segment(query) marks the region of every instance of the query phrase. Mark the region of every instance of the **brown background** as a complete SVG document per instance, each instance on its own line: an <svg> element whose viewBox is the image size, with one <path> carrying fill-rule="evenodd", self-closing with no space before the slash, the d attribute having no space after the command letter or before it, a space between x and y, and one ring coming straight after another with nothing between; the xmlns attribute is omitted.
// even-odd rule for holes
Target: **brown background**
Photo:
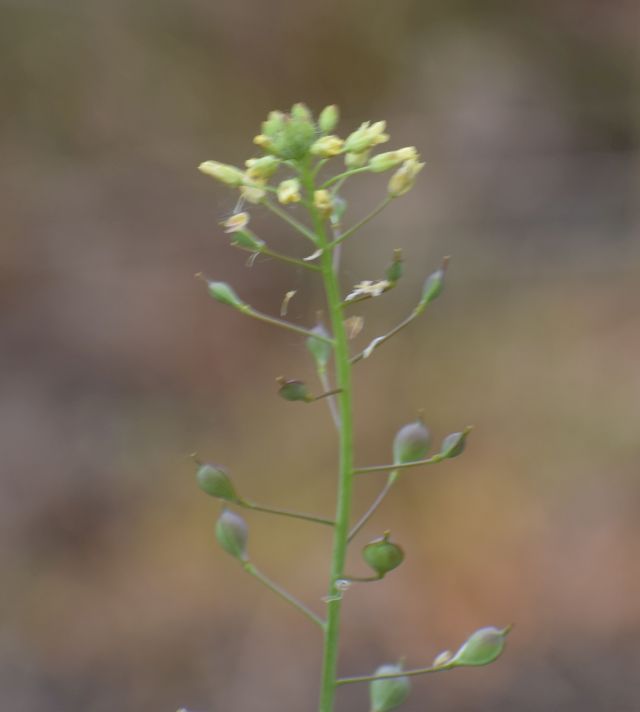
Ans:
<svg viewBox="0 0 640 712"><path fill-rule="evenodd" d="M411 310L424 277L446 253L453 256L446 292L425 317L356 368L357 462L386 462L394 432L422 407L437 439L469 422L477 425L466 454L454 462L406 476L361 540L390 528L407 552L406 564L382 583L347 592L341 670L353 675L405 656L409 665L423 665L482 625L516 623L505 658L493 666L416 680L408 711L640 710L639 350L637 88L637 10L632 2L440 2L436 0L288 2L177 0L4 0L0 6L2 60L0 293L2 312L0 417L2 564L0 652L0 707L13 712L158 712L184 705L194 710L314 710L321 643L315 629L241 572L212 539L218 506L194 488L190 451L227 465L244 493L263 502L331 514L335 479L335 436L323 405L289 404L275 397L274 376L314 377L301 340L249 321L211 301L192 277L197 270L230 281L248 302L276 314L284 291L297 289L290 317L309 326L322 299L317 285L295 270L262 259L247 270L245 254L230 250L217 224L233 207L233 195L194 170L199 161L212 158L239 164L252 154L251 138L268 111L304 99L315 111L334 101L342 107L344 134L366 119L387 119L394 146L416 144L427 162L415 190L385 212L345 250L344 286L379 276L394 247L404 247L408 274L396 291L358 310L366 319L360 347ZM321 612L329 547L327 531L257 515L249 517L252 555L261 567ZM363 215L385 190L384 176L354 181L348 193L352 218ZM271 245L301 256L306 249L283 227L255 209L252 223ZM364 685L341 691L338 710L367 710ZM362 510L383 480L375 474L358 484L357 509ZM361 571L356 549L350 567Z"/></svg>

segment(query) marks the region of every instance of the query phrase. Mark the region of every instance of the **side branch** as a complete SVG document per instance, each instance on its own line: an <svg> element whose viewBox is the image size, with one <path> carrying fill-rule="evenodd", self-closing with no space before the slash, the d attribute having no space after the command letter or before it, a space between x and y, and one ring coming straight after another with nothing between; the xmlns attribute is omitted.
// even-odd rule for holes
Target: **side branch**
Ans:
<svg viewBox="0 0 640 712"><path fill-rule="evenodd" d="M386 673L375 675L369 675L339 678L335 681L337 686L363 682L369 682L382 679L391 679L401 677L415 676L449 670L457 666L445 663L438 666L433 666L408 670L403 670L396 673Z"/></svg>

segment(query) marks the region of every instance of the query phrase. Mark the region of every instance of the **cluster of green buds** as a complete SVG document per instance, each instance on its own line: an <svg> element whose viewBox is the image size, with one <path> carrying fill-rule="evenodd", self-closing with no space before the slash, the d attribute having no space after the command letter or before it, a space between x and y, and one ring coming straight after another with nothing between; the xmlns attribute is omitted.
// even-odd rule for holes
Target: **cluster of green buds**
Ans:
<svg viewBox="0 0 640 712"><path fill-rule="evenodd" d="M260 152L245 161L243 168L208 159L199 166L200 171L233 190L238 200L232 214L221 223L233 246L252 253L251 265L257 256L281 261L322 280L328 311L326 321L320 313L311 328L286 320L288 305L296 290L286 292L278 317L263 313L244 301L228 283L199 275L212 299L250 317L303 337L322 389L317 391L298 378L276 377L278 395L285 401L312 404L324 398L339 435L341 453L335 519L257 504L241 495L224 466L197 461L196 481L201 490L222 504L214 529L218 544L247 572L321 628L325 637L320 712L332 712L335 692L342 683L370 682L370 712L390 712L405 701L410 692L412 676L460 667L487 665L501 654L509 628L484 627L472 634L455 654L445 650L428 668L405 669L402 663L380 665L374 674L351 678L337 678L337 648L341 599L354 584L377 584L405 561L404 549L386 532L361 547L362 559L369 570L367 575L351 576L345 573L348 546L368 523L405 470L444 462L463 454L471 426L447 435L432 455L432 434L422 415L399 428L391 444L391 463L360 468L354 465L351 372L356 363L369 357L384 343L418 319L443 292L448 258L424 279L412 312L391 330L372 339L362 351L353 353L351 343L364 327L364 317L348 312L362 300L380 297L398 284L405 271L402 250L396 246L388 263L376 279L363 279L344 294L338 277L342 244L392 203L412 189L424 164L413 145L381 152L380 148L390 140L385 121L366 121L345 136L337 134L339 115L336 105L327 106L315 117L306 105L297 102L288 112L271 111L253 142ZM334 536L331 572L327 595L319 599L327 604L326 617L320 616L261 572L250 559L247 546L249 529L239 509L295 518L332 528ZM309 255L299 257L274 251L250 226L252 204L272 213L313 246ZM374 177L390 172L380 203L367 215L349 224L348 206L341 190L352 176L369 173ZM358 476L377 472L387 473L386 485L357 522L351 523L351 494Z"/></svg>

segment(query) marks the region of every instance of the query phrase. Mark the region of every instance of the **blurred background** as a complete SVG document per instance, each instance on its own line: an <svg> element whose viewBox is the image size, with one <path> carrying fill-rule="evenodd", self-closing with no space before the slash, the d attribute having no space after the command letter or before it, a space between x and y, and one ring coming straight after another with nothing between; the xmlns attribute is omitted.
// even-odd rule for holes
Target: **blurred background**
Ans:
<svg viewBox="0 0 640 712"><path fill-rule="evenodd" d="M357 541L362 544L389 528L407 552L406 564L378 585L353 587L345 596L342 674L370 673L383 661L423 665L482 625L515 623L504 658L489 668L416 679L406 711L640 710L640 440L638 432L640 333L637 74L638 8L633 2L414 0L305 3L282 0L1 0L0 7L2 70L0 255L2 394L0 405L1 491L0 700L12 712L227 710L315 710L321 640L315 629L245 574L214 542L213 527L220 506L195 488L190 452L228 467L240 492L264 503L332 515L337 441L324 402L309 407L276 398L277 375L315 380L302 340L248 320L209 299L194 272L228 280L249 303L276 315L285 291L297 290L288 316L307 327L322 304L319 285L298 270L232 250L218 224L234 209L234 195L195 170L205 158L240 164L254 153L251 140L268 111L305 100L316 112L330 102L341 105L343 136L366 120L387 119L393 147L417 145L427 163L413 191L393 205L344 249L344 287L381 276L394 247L403 247L407 274L396 290L353 311L366 319L355 350L402 319L415 305L424 277L452 254L446 291L423 318L356 367L357 463L386 463L395 431L422 408L436 440L471 422L476 427L463 458L407 475ZM323 528L249 515L252 557L263 570L320 612L331 539ZM387 177L371 175L349 184L347 223L364 215L385 194ZM261 209L252 209L252 226L275 248L302 257L308 247ZM362 512L383 484L383 474L358 480L355 509ZM368 710L365 685L342 689L338 710ZM364 572L355 546L349 569Z"/></svg>

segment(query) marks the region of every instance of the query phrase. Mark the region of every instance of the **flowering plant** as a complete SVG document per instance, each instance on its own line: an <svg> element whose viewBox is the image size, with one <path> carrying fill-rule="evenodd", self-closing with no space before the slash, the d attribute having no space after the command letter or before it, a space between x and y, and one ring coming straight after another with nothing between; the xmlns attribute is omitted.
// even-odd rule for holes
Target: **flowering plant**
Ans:
<svg viewBox="0 0 640 712"><path fill-rule="evenodd" d="M372 574L364 577L352 576L344 569L348 547L407 468L433 465L458 456L464 451L470 426L446 436L435 453L430 455L431 434L421 415L398 430L392 445L392 463L358 468L354 463L352 401L352 373L355 363L370 357L382 344L421 316L443 290L448 258L426 278L417 303L411 313L390 331L373 339L361 353L351 353L349 338L361 329L361 319L347 314L351 305L365 299L376 298L393 288L404 274L401 250L395 250L383 278L358 283L345 295L338 280L342 245L387 206L410 191L424 166L414 146L372 154L378 146L389 141L385 121L366 122L343 139L333 133L338 123L338 108L328 105L315 119L304 104L295 104L288 114L272 111L254 141L263 153L246 161L244 169L210 160L200 164L200 171L239 193L235 211L222 225L235 247L290 263L323 281L329 325L319 321L309 329L286 320L286 303L293 293L288 293L280 316L267 315L245 302L229 284L200 275L213 299L243 314L302 336L315 366L323 392L315 396L303 381L278 378L279 395L287 400L311 403L325 398L338 434L339 458L335 516L331 518L262 506L240 494L223 466L197 461L197 483L203 491L224 503L215 530L221 548L239 561L242 568L307 617L324 634L319 712L333 712L337 688L347 684L369 682L371 712L387 712L402 704L409 694L411 677L460 667L486 665L501 655L509 628L484 627L472 634L455 653L444 651L430 665L406 670L400 663L384 663L374 673L351 677L338 676L338 651L343 593L355 582L377 582L403 563L405 553L388 532L366 544L361 553ZM248 552L248 529L239 509L256 510L312 522L333 529L333 551L322 615L316 612L268 578L252 561ZM274 213L310 244L308 257L297 258L274 250L249 228L251 205L259 205ZM360 173L380 173L392 171L384 197L370 213L345 229L346 203L340 192L347 180ZM388 472L386 484L361 517L352 522L353 487L355 479L376 472ZM345 166L327 177L327 171L340 158ZM299 206L307 218L300 219L290 206Z"/></svg>

